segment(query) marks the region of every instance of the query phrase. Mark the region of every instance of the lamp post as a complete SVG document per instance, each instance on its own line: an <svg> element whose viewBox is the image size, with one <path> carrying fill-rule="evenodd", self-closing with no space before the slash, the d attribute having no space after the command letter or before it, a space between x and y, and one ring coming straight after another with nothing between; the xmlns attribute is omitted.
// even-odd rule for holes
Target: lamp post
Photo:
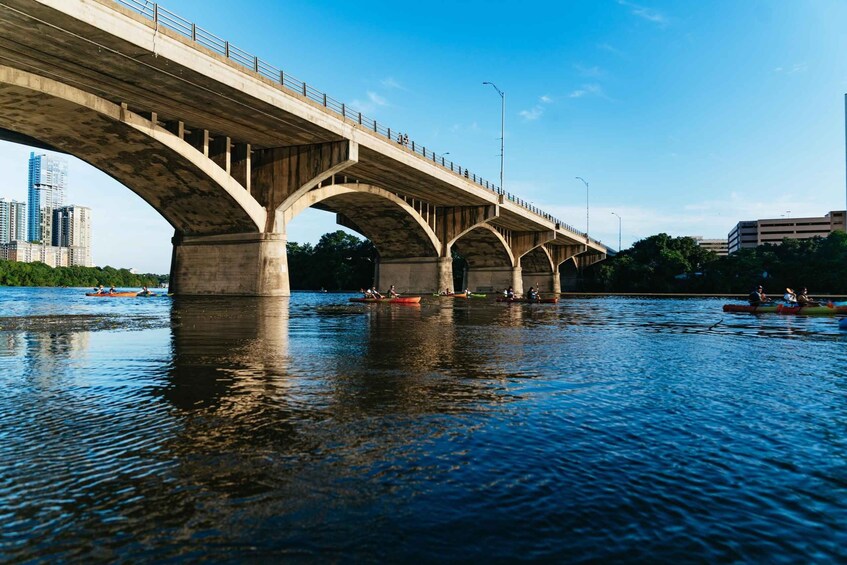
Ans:
<svg viewBox="0 0 847 565"><path fill-rule="evenodd" d="M501 97L501 139L500 186L501 193L505 193L503 184L504 164L504 134L505 112L505 93L500 90L494 83L486 81L482 85L491 85Z"/></svg>
<svg viewBox="0 0 847 565"><path fill-rule="evenodd" d="M610 213L614 215L618 218L619 222L619 241L618 252L622 251L621 250L621 224L622 226L621 218L617 213L613 212Z"/></svg>
<svg viewBox="0 0 847 565"><path fill-rule="evenodd" d="M575 177L576 179L581 181L585 184L586 190L586 238L588 238L589 230L589 184L586 180L581 177Z"/></svg>

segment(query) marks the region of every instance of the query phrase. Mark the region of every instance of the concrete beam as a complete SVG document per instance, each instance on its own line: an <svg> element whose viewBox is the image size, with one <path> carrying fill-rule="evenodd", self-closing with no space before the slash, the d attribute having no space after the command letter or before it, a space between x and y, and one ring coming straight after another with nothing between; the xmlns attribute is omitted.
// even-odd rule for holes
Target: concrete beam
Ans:
<svg viewBox="0 0 847 565"><path fill-rule="evenodd" d="M258 150L253 152L250 193L268 210L268 224L266 232L279 231L276 211L283 211L305 192L313 188L321 182L357 162L358 158L358 145L348 140L290 147L281 147Z"/></svg>
<svg viewBox="0 0 847 565"><path fill-rule="evenodd" d="M211 140L209 147L209 158L229 174L231 173L231 139L227 136L218 136Z"/></svg>
<svg viewBox="0 0 847 565"><path fill-rule="evenodd" d="M511 236L511 249L517 263L519 264L519 259L524 255L533 249L555 239L556 237L556 232L552 230L550 231L513 232Z"/></svg>
<svg viewBox="0 0 847 565"><path fill-rule="evenodd" d="M441 207L436 210L436 233L442 245L441 257L450 257L450 248L454 241L472 229L499 216L499 207L495 205L484 205L486 206L460 207Z"/></svg>
<svg viewBox="0 0 847 565"><path fill-rule="evenodd" d="M235 143L231 150L231 166L230 175L249 193L251 193L252 183L252 153L251 144L247 143Z"/></svg>
<svg viewBox="0 0 847 565"><path fill-rule="evenodd" d="M198 130L193 130L185 136L185 140L193 147L207 157L209 156L209 142L210 138L208 130L202 129L196 129Z"/></svg>
<svg viewBox="0 0 847 565"><path fill-rule="evenodd" d="M556 268L570 258L574 256L586 252L587 246L583 244L575 245L558 245L544 244L549 253L552 263Z"/></svg>

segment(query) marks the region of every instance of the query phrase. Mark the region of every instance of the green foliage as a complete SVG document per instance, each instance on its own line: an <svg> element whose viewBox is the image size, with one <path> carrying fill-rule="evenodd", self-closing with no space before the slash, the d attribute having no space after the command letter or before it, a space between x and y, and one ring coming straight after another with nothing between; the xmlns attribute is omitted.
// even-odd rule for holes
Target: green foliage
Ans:
<svg viewBox="0 0 847 565"><path fill-rule="evenodd" d="M144 274L134 274L126 269L116 269L112 267L82 267L78 266L54 268L40 262L26 263L0 260L0 286L42 286L55 287L59 286L76 287L93 287L98 285L135 288L143 286L157 287L161 283L167 283L168 275Z"/></svg>
<svg viewBox="0 0 847 565"><path fill-rule="evenodd" d="M763 245L753 249L743 249L722 258L698 246L695 240L687 237L673 238L665 234L658 234L635 243L632 248L596 265L592 270L594 290L604 290L608 292L681 292L746 293L759 283L776 295L781 295L786 287L798 288L807 287L814 294L847 294L847 232L835 231L827 237L802 240L784 239L781 245Z"/></svg>
<svg viewBox="0 0 847 565"><path fill-rule="evenodd" d="M291 241L287 245L291 290L353 290L371 286L373 281L376 250L370 241L363 241L352 235L339 230L335 232L324 234L314 248L309 244L301 245Z"/></svg>

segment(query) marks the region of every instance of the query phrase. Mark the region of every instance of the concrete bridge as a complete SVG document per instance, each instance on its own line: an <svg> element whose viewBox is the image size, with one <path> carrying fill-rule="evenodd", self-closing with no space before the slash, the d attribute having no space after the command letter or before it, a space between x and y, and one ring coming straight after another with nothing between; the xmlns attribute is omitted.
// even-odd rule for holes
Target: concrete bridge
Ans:
<svg viewBox="0 0 847 565"><path fill-rule="evenodd" d="M174 227L171 288L177 294L285 296L289 294L285 228L304 208L313 207L336 213L337 222L371 239L380 256L374 279L380 289L394 283L401 292L422 293L453 286L451 250L455 249L467 261L466 284L470 289L540 286L543 291L560 292L562 268L579 268L606 257L607 247L419 144L341 104L270 65L155 4L131 0L0 0L0 137L72 154L115 178L150 204Z"/></svg>

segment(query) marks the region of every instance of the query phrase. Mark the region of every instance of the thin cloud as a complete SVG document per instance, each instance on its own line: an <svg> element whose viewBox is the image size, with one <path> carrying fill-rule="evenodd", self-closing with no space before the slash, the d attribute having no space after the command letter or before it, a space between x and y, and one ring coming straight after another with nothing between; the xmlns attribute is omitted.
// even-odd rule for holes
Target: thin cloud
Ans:
<svg viewBox="0 0 847 565"><path fill-rule="evenodd" d="M387 77L381 81L381 85L385 87L385 88L403 90L407 89L392 77Z"/></svg>
<svg viewBox="0 0 847 565"><path fill-rule="evenodd" d="M379 106L387 106L388 104L386 99L375 92L369 90L367 93L368 98L374 105Z"/></svg>
<svg viewBox="0 0 847 565"><path fill-rule="evenodd" d="M518 113L525 121L534 121L539 119L544 113L545 109L542 105L548 105L553 103L553 98L548 95L543 95L539 97L539 104L537 104L532 108L528 110L523 110Z"/></svg>
<svg viewBox="0 0 847 565"><path fill-rule="evenodd" d="M519 112L519 115L527 121L534 121L538 119L543 115L544 111L542 107L538 105L529 110L523 110Z"/></svg>
<svg viewBox="0 0 847 565"><path fill-rule="evenodd" d="M625 0L618 0L619 5L629 8L631 14L662 27L669 25L670 21L668 17L662 13L656 10L635 4L629 2Z"/></svg>
<svg viewBox="0 0 847 565"><path fill-rule="evenodd" d="M605 77L607 73L602 69L597 66L587 67L577 64L573 66L577 72L583 77L592 78L596 79Z"/></svg>
<svg viewBox="0 0 847 565"><path fill-rule="evenodd" d="M593 96L607 98L601 86L597 84L585 84L570 93L568 98L580 98L588 96Z"/></svg>
<svg viewBox="0 0 847 565"><path fill-rule="evenodd" d="M626 58L626 53L623 51L607 43L600 43L602 44L597 44L597 48L601 50L606 51L612 54L622 58Z"/></svg>
<svg viewBox="0 0 847 565"><path fill-rule="evenodd" d="M788 68L782 67L776 67L773 72L779 73L792 74L801 73L807 71L808 67L807 63L796 63Z"/></svg>

